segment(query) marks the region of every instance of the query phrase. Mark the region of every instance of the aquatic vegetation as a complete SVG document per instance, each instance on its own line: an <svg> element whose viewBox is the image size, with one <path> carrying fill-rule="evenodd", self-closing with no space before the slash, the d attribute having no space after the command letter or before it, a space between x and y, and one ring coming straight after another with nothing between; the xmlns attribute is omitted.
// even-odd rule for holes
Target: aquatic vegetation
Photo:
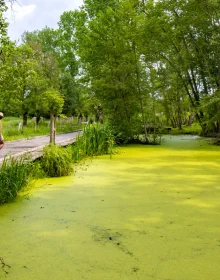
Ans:
<svg viewBox="0 0 220 280"><path fill-rule="evenodd" d="M33 163L27 161L25 157L15 158L9 157L11 158L5 158L0 168L0 204L6 203L12 201L16 198L19 191L28 186L28 185L33 174Z"/></svg>
<svg viewBox="0 0 220 280"><path fill-rule="evenodd" d="M29 200L21 200L17 203L0 207L0 222L1 236L8 237L0 239L0 255L11 268L4 267L8 274L1 270L0 260L0 279L15 280L82 279L97 280L101 279L128 280L160 280L164 279L181 280L219 280L220 275L219 262L220 258L219 251L220 207L219 203L220 193L219 182L220 148L209 144L200 137L190 136L165 136L161 145L128 145L118 148L118 153L111 161L107 155L95 157L92 163L85 169L80 168L74 176L37 180L36 187L29 190Z"/></svg>
<svg viewBox="0 0 220 280"><path fill-rule="evenodd" d="M42 168L47 176L52 177L58 177L70 175L73 172L72 157L71 153L67 149L51 144L47 146L46 146L43 151L43 155L41 159L41 164Z"/></svg>
<svg viewBox="0 0 220 280"><path fill-rule="evenodd" d="M87 156L94 156L106 154L110 154L110 157L114 152L114 147L115 143L113 134L111 130L108 126L100 124L92 124L85 127L84 126L83 132L82 134L78 136L75 145L73 145L72 152L73 159L75 162L79 161Z"/></svg>
<svg viewBox="0 0 220 280"><path fill-rule="evenodd" d="M110 154L110 157L114 152L114 139L110 130L107 126L96 124L98 125L91 125L84 128L83 134L78 137L75 145L65 148L54 145L49 145L44 148L42 158L38 161L34 163L24 157L16 158L5 158L0 169L0 204L3 204L12 201L16 198L19 191L25 187L27 187L31 179L36 179L44 177L59 177L71 175L74 172L73 163L81 160L89 156L93 156L105 154Z"/></svg>

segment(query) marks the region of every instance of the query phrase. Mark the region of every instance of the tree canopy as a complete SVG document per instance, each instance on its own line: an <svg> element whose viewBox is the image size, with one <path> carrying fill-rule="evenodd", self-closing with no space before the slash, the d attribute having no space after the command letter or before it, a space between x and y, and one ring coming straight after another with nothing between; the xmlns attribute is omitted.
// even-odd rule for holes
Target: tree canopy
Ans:
<svg viewBox="0 0 220 280"><path fill-rule="evenodd" d="M219 26L220 1L214 0L199 1L195 0L188 1L182 0L146 0L142 1L136 0L84 0L84 5L78 10L64 12L60 18L57 29L46 28L30 32L25 32L22 36L22 42L19 46L7 39L7 24L4 19L5 2L1 1L0 11L1 57L0 65L1 75L0 88L1 92L0 105L9 114L16 114L23 115L24 119L29 114L50 114L41 108L41 100L53 91L59 93L64 102L61 112L67 115L77 115L81 114L92 119L97 115L97 106L101 105L105 119L124 140L132 139L136 134L144 133L147 141L147 124L177 127L181 129L183 124L191 125L192 116L201 124L204 134L211 132L220 133L219 99L220 93L220 37Z"/></svg>

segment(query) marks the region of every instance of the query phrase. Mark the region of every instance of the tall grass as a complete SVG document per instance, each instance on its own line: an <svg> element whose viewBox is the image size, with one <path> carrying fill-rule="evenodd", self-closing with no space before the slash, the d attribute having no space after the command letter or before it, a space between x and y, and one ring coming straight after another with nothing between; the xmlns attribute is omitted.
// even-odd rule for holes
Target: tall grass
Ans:
<svg viewBox="0 0 220 280"><path fill-rule="evenodd" d="M110 128L103 125L97 124L95 125L90 125L85 127L82 134L77 139L75 145L70 146L67 148L59 147L55 145L49 145L44 148L41 160L35 163L28 161L26 157L14 158L5 158L0 168L0 204L6 203L12 201L16 198L19 191L28 186L31 179L38 178L45 175L51 177L69 176L73 171L73 162L77 162L89 156L93 156L105 154L110 154L110 157L114 152L114 138Z"/></svg>
<svg viewBox="0 0 220 280"><path fill-rule="evenodd" d="M73 145L72 153L73 159L76 162L86 157L87 156L95 156L104 154L108 154L112 155L114 151L114 147L115 143L113 134L110 128L107 126L100 124L94 124L84 127L82 134L78 135L75 145Z"/></svg>
<svg viewBox="0 0 220 280"><path fill-rule="evenodd" d="M72 158L71 154L67 149L51 144L47 146L46 146L43 151L43 155L41 161L41 166L46 175L50 177L58 177L70 175L73 171Z"/></svg>
<svg viewBox="0 0 220 280"><path fill-rule="evenodd" d="M12 158L5 158L0 168L0 204L1 204L13 201L17 196L18 192L24 188L27 187L33 174L33 164L32 162L28 162L27 163L26 158L22 157L16 159L11 157Z"/></svg>

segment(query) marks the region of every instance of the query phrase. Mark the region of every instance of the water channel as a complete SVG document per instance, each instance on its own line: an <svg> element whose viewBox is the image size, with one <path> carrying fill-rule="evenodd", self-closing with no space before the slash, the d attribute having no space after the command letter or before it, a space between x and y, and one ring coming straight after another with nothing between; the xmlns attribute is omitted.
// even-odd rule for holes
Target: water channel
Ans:
<svg viewBox="0 0 220 280"><path fill-rule="evenodd" d="M78 167L75 175L63 178L38 180L33 187L19 197L16 202L0 207L0 279L15 280L136 280L220 280L220 148L209 144L201 138L190 136L166 136L161 146L132 145L118 148L118 153L111 159L107 156L100 156Z"/></svg>

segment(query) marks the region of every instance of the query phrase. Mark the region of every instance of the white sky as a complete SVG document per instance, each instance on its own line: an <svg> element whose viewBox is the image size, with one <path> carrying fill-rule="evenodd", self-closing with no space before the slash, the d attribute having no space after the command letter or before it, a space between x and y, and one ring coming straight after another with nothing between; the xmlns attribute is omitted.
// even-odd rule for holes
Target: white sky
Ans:
<svg viewBox="0 0 220 280"><path fill-rule="evenodd" d="M77 9L83 4L83 0L17 0L18 4L16 2L13 6L13 10L9 9L6 14L7 20L10 24L9 23L8 34L12 40L18 40L24 31L40 30L46 26L53 28L56 28L60 17L63 12L66 11Z"/></svg>

